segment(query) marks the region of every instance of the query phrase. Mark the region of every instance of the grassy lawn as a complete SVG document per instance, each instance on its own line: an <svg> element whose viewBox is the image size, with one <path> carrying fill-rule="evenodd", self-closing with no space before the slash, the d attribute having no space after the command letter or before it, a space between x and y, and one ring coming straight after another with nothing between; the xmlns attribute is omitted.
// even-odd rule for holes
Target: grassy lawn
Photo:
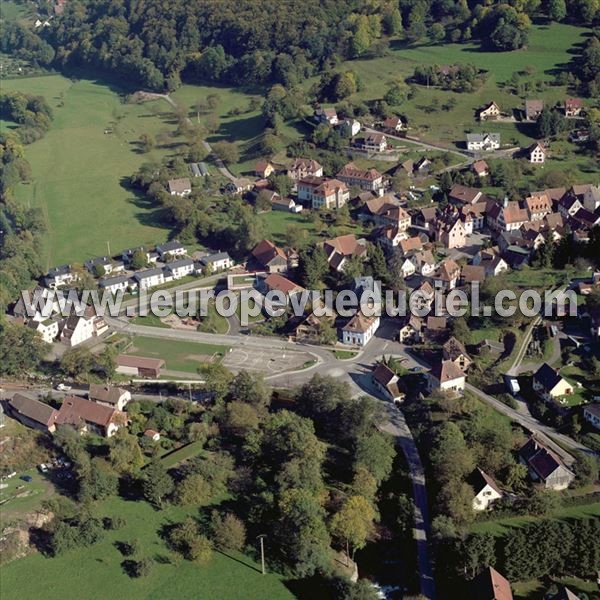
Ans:
<svg viewBox="0 0 600 600"><path fill-rule="evenodd" d="M344 350L334 350L333 353L336 358L340 360L350 359L355 357L358 353L356 351Z"/></svg>
<svg viewBox="0 0 600 600"><path fill-rule="evenodd" d="M511 529L516 527L520 527L530 522L536 521L540 517L530 516L523 516L521 517L513 517L476 523L471 526L472 531L480 533L489 532L499 537ZM563 507L550 516L559 519L576 518L591 517L600 518L600 503L596 502L588 505L572 506Z"/></svg>
<svg viewBox="0 0 600 600"><path fill-rule="evenodd" d="M161 321L160 317L151 314L144 316L137 316L132 319L132 323L139 325L150 326L160 328L165 328L169 329L170 327L166 324Z"/></svg>
<svg viewBox="0 0 600 600"><path fill-rule="evenodd" d="M277 574L261 575L259 566L247 557L238 553L223 554L216 551L208 564L200 565L184 560L175 562L160 535L161 527L180 522L189 514L196 514L193 508L188 510L173 506L161 511L156 511L146 503L113 498L94 507L94 512L100 516L119 516L126 520L126 526L120 530L107 532L103 540L84 551L73 551L55 558L46 558L39 553L14 562L2 568L2 596L4 600L41 597L51 600L63 600L100 597L138 599L142 600L170 598L225 598L229 600L264 599L281 600L294 598ZM120 566L124 559L115 545L115 542L139 539L142 550L139 557L153 557L156 561L150 575L140 579L130 579Z"/></svg>
<svg viewBox="0 0 600 600"><path fill-rule="evenodd" d="M165 241L168 235L161 212L127 187L127 178L145 162L157 161L177 148L177 138L147 154L140 154L137 141L142 133L155 135L173 131L175 126L169 104L161 100L140 105L123 103L118 91L97 81L81 80L74 82L60 75L2 81L3 91L15 90L44 96L54 112L54 120L46 136L26 148L26 156L32 167L32 183L18 185L15 191L18 200L39 210L46 220L48 228L43 258L47 266L68 262L82 262L92 256L106 254L108 242L112 253L136 245L151 245Z"/></svg>
<svg viewBox="0 0 600 600"><path fill-rule="evenodd" d="M3 481L0 486L6 486L0 488L0 516L3 523L9 522L11 519L22 516L27 513L36 510L41 506L41 502L53 493L54 489L52 485L35 467L24 471L17 471L17 475L10 479ZM19 478L22 476L30 476L33 481L27 482Z"/></svg>
<svg viewBox="0 0 600 600"><path fill-rule="evenodd" d="M129 348L127 353L140 356L156 358L163 358L166 362L166 369L170 370L195 373L202 364L210 362L212 357L222 357L230 349L224 346L182 341L140 336L134 336L133 345Z"/></svg>
<svg viewBox="0 0 600 600"><path fill-rule="evenodd" d="M287 228L291 225L294 225L309 232L309 238L316 238L309 216L309 210L299 214L281 211L271 211L260 216L265 226L265 232L268 238L275 243L280 245L285 244Z"/></svg>
<svg viewBox="0 0 600 600"><path fill-rule="evenodd" d="M536 580L531 581L511 583L511 586L515 600L538 600L547 590L549 586L543 582ZM576 578L570 578L560 578L555 580L556 583L564 585L568 587L570 591L582 598L584 593L589 600L600 600L600 595L597 583Z"/></svg>
<svg viewBox="0 0 600 600"><path fill-rule="evenodd" d="M170 451L161 457L161 461L166 468L169 469L173 467L179 463L189 459L197 455L202 451L204 444L201 440L188 444L174 451Z"/></svg>
<svg viewBox="0 0 600 600"><path fill-rule="evenodd" d="M260 107L250 107L252 97L262 101L265 91L261 88L235 88L216 86L184 85L171 95L182 106L186 108L192 121L203 123L212 117L218 118L219 126L217 131L207 136L207 141L211 143L224 140L234 142L240 152L240 161L228 167L235 175L242 176L253 175L255 163L263 154L261 147L264 133L265 123ZM289 122L282 129L282 137L285 145L299 139L305 134L303 123L299 122ZM218 104L214 110L207 110L198 114L194 105L200 101L205 102L209 95L218 95Z"/></svg>

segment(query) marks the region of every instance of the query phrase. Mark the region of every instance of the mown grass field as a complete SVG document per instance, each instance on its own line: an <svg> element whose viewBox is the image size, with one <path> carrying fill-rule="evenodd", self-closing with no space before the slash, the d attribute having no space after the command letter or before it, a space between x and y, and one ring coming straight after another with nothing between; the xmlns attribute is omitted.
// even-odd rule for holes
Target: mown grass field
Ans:
<svg viewBox="0 0 600 600"><path fill-rule="evenodd" d="M139 105L122 103L118 90L97 82L88 80L72 81L59 75L6 80L1 84L5 91L15 90L44 96L54 112L54 122L44 138L26 147L26 156L32 167L32 183L18 185L14 193L25 205L40 209L48 225L44 261L49 266L63 263L82 262L92 256L107 254L107 241L113 254L126 247L144 244L152 245L166 240L169 232L164 226L162 213L128 188L128 177L145 162L156 161L174 150L178 142L175 137L164 147L158 147L148 154L141 154L137 141L142 133L159 134L173 131L175 126L169 105L161 100Z"/></svg>
<svg viewBox="0 0 600 600"><path fill-rule="evenodd" d="M225 554L215 551L209 564L200 565L184 560L175 560L160 535L161 527L183 521L188 514L195 515L195 510L172 506L162 511L156 511L147 503L113 498L94 507L92 511L99 516L119 516L126 520L126 526L119 530L107 532L103 540L83 551L72 551L55 558L49 558L36 554L2 567L2 600L44 597L48 600L65 600L85 598L123 598L134 599L197 598L239 600L257 599L287 600L293 597L277 574L261 575L259 566L247 556L237 553ZM121 565L124 558L114 544L119 541L127 541L139 538L141 550L139 558L152 558L156 561L150 575L144 578L132 579L126 575Z"/></svg>
<svg viewBox="0 0 600 600"><path fill-rule="evenodd" d="M211 357L221 357L229 351L229 347L213 344L206 344L159 338L139 336L134 336L133 345L128 349L127 353L132 355L155 358L161 358L165 360L167 370L197 373L198 367L205 363L210 361Z"/></svg>

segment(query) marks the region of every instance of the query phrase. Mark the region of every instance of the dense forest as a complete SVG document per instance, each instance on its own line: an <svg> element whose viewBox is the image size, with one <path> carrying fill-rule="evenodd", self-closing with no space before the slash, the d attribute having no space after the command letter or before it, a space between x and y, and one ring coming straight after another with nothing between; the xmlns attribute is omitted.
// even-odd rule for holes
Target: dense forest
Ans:
<svg viewBox="0 0 600 600"><path fill-rule="evenodd" d="M374 55L386 50L390 38L401 38L407 43L428 39L434 42L480 40L483 48L492 51L507 51L526 46L532 18L540 17L592 26L599 16L598 0L513 0L508 3L482 1L438 0L427 2L420 0L306 0L302 2L267 0L216 1L150 0L70 0L62 15L39 33L43 39L16 22L7 24L0 39L0 49L5 52L17 51L25 58L44 65L93 67L108 71L152 89L176 89L182 80L219 82L238 85L277 82L290 86L345 59Z"/></svg>

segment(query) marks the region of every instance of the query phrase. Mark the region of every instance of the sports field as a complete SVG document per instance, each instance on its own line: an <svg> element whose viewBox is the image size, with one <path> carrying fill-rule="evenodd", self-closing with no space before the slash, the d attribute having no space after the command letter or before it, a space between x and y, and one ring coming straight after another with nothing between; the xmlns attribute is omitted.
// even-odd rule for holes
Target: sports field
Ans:
<svg viewBox="0 0 600 600"><path fill-rule="evenodd" d="M26 156L32 167L32 183L18 185L15 191L17 198L27 205L41 210L48 225L45 248L45 263L49 266L64 263L82 262L91 256L106 254L109 243L111 254L128 247L144 244L152 245L166 240L169 232L163 225L162 213L128 188L128 177L145 162L155 161L175 150L178 140L174 138L167 144L146 154L141 154L137 141L142 133L149 133L155 136L173 131L175 126L169 104L161 100L139 105L124 104L118 90L95 81L85 80L73 81L59 75L2 81L3 91L16 90L45 97L54 112L54 122L44 138L26 147Z"/></svg>
<svg viewBox="0 0 600 600"><path fill-rule="evenodd" d="M161 358L166 361L166 370L196 373L201 365L224 356L229 351L229 347L212 344L206 344L165 339L152 337L137 336L132 339L134 344L126 352L133 355L154 358Z"/></svg>

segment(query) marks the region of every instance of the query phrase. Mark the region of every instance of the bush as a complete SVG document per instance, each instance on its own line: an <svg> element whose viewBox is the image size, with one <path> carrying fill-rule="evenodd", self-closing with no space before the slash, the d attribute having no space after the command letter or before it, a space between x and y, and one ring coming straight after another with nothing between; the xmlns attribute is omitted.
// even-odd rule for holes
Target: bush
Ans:
<svg viewBox="0 0 600 600"><path fill-rule="evenodd" d="M132 576L138 578L147 576L151 573L154 562L151 558L143 558L132 563L132 568L131 570Z"/></svg>
<svg viewBox="0 0 600 600"><path fill-rule="evenodd" d="M245 544L246 536L246 529L244 523L234 515L230 513L220 516L217 512L213 512L211 520L211 526L213 537L216 547L222 550L232 550L241 551Z"/></svg>
<svg viewBox="0 0 600 600"><path fill-rule="evenodd" d="M118 530L123 528L126 524L126 520L119 516L114 517L105 517L103 520L103 525L105 530Z"/></svg>

